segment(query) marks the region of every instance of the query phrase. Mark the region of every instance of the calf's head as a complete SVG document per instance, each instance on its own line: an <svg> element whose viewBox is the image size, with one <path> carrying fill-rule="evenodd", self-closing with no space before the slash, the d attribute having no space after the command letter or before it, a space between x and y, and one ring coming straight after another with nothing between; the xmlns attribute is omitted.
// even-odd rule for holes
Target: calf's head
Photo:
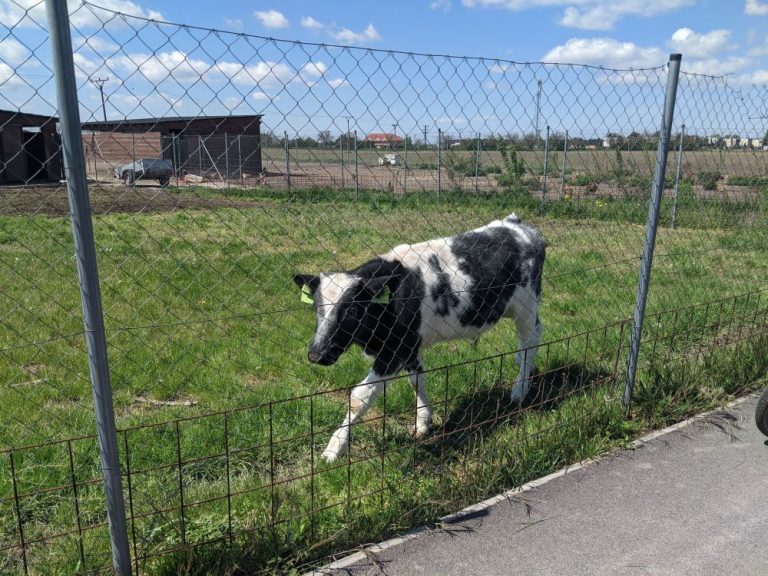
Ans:
<svg viewBox="0 0 768 576"><path fill-rule="evenodd" d="M308 352L308 360L313 363L324 365L332 365L354 342L364 347L371 338L382 311L389 300L389 290L386 284L390 277L362 278L352 273L344 272L334 272L317 275L294 274L293 280L301 290L301 300L314 306L316 313L316 327Z"/></svg>

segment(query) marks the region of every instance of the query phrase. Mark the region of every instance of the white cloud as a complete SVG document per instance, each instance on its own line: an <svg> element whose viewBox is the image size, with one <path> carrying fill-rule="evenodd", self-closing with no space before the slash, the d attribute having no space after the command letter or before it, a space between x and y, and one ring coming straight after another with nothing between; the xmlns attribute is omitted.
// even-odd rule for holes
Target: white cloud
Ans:
<svg viewBox="0 0 768 576"><path fill-rule="evenodd" d="M327 26L321 22L310 16L306 16L301 19L301 26L308 29L317 30L321 30Z"/></svg>
<svg viewBox="0 0 768 576"><path fill-rule="evenodd" d="M670 44L675 49L682 53L685 58L712 58L723 50L732 48L729 44L731 31L724 29L720 29L705 33L698 33L689 28L685 27L677 30L673 33Z"/></svg>
<svg viewBox="0 0 768 576"><path fill-rule="evenodd" d="M727 58L710 58L691 61L687 63L683 62L683 69L687 72L716 76L735 73L747 67L751 62L748 58L732 56Z"/></svg>
<svg viewBox="0 0 768 576"><path fill-rule="evenodd" d="M29 50L16 40L10 37L0 40L0 60L8 64L17 64L22 62L29 56Z"/></svg>
<svg viewBox="0 0 768 576"><path fill-rule="evenodd" d="M321 61L316 62L310 62L304 65L301 69L300 74L305 77L311 77L318 78L322 76L327 72L328 68L326 64Z"/></svg>
<svg viewBox="0 0 768 576"><path fill-rule="evenodd" d="M739 82L745 84L761 84L768 85L768 70L764 69L759 69L747 74L745 74L739 77Z"/></svg>
<svg viewBox="0 0 768 576"><path fill-rule="evenodd" d="M75 51L87 49L97 53L113 52L119 48L117 45L110 41L101 38L97 36L83 37L82 36L73 38L73 47Z"/></svg>
<svg viewBox="0 0 768 576"><path fill-rule="evenodd" d="M140 5L130 0L99 0L99 6L89 5L85 7L80 0L68 0L71 24L74 28L95 27L102 27L107 21L111 27L123 24L119 18L114 18L113 14L98 9L101 7L113 11L149 19L163 20L162 14L154 10L144 8ZM45 10L45 3L38 0L0 0L0 23L9 27L42 26L47 29L47 22Z"/></svg>
<svg viewBox="0 0 768 576"><path fill-rule="evenodd" d="M253 100L258 101L269 101L273 99L269 96L269 95L264 92L260 91L255 91L257 92L254 92L250 95Z"/></svg>
<svg viewBox="0 0 768 576"><path fill-rule="evenodd" d="M123 71L127 74L131 74L137 70L148 80L156 83L169 78L182 82L191 82L199 79L211 69L211 65L205 61L189 57L185 52L178 51L162 52L154 55L140 54L131 54L123 55L107 60L107 65L111 68ZM85 65L82 70L87 71Z"/></svg>
<svg viewBox="0 0 768 576"><path fill-rule="evenodd" d="M345 86L349 85L349 83L346 79L342 78L336 78L338 79L334 79L328 80L328 82L329 86L334 89L334 90L343 86Z"/></svg>
<svg viewBox="0 0 768 576"><path fill-rule="evenodd" d="M766 38L766 42L762 45L753 47L747 52L747 55L754 58L759 58L763 57L768 56L768 38Z"/></svg>
<svg viewBox="0 0 768 576"><path fill-rule="evenodd" d="M768 3L764 3L758 0L746 0L744 11L745 14L755 16L763 16L768 15Z"/></svg>
<svg viewBox="0 0 768 576"><path fill-rule="evenodd" d="M230 18L224 18L224 22L226 26L233 30L238 32L242 31L244 27L242 19Z"/></svg>
<svg viewBox="0 0 768 576"><path fill-rule="evenodd" d="M451 10L452 6L452 0L433 0L429 5L429 9L434 10L442 11L443 12L447 12Z"/></svg>
<svg viewBox="0 0 768 576"><path fill-rule="evenodd" d="M601 65L613 68L641 68L658 66L665 63L665 53L657 47L642 47L630 42L622 42L609 38L572 38L563 45L558 46L549 51L542 59L544 62Z"/></svg>
<svg viewBox="0 0 768 576"><path fill-rule="evenodd" d="M368 42L377 41L381 39L380 35L373 25L370 23L362 32L356 33L346 28L342 28L332 33L333 38L338 41L350 44L362 44Z"/></svg>
<svg viewBox="0 0 768 576"><path fill-rule="evenodd" d="M0 61L0 87L4 88L8 88L25 85L25 84L21 77L16 74L12 67Z"/></svg>
<svg viewBox="0 0 768 576"><path fill-rule="evenodd" d="M636 16L649 17L663 12L670 11L695 4L697 0L462 0L463 5L469 7L501 8L513 11L519 11L537 8L552 7L564 7L563 13L559 21L562 26L594 30L609 30L621 19L626 16Z"/></svg>
<svg viewBox="0 0 768 576"><path fill-rule="evenodd" d="M287 64L271 61L262 61L255 64L248 65L232 62L219 62L214 65L207 77L215 81L217 76L222 75L236 84L248 86L267 86L284 85L296 78L296 71Z"/></svg>
<svg viewBox="0 0 768 576"><path fill-rule="evenodd" d="M290 25L288 19L280 12L276 10L268 10L266 11L258 11L254 12L254 16L258 19L262 26L268 29L277 29L286 28Z"/></svg>

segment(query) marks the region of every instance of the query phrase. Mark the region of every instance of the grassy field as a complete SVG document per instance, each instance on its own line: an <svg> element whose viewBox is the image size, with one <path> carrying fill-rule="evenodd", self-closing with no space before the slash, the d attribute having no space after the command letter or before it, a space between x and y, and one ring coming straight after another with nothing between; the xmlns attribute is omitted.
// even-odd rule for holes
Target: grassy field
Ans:
<svg viewBox="0 0 768 576"><path fill-rule="evenodd" d="M724 175L757 176L768 176L768 151L755 149L731 150L713 149L709 150L683 151L683 173L695 174L703 171L720 173ZM615 149L595 149L591 150L569 150L567 154L568 169L581 174L592 174L609 173L615 170L617 158ZM302 164L341 164L343 155L340 149L291 148L289 152L295 170L299 170ZM639 174L652 174L656 155L656 149L621 151L621 158L626 169ZM409 167L417 169L422 165L437 166L437 150L408 150L407 157ZM476 156L475 150L442 150L442 161L446 164L461 162L473 168ZM282 170L285 164L285 150L281 148L265 148L262 153L265 165ZM544 162L544 152L543 148L537 151L524 150L517 153L530 169L541 172ZM375 166L386 151L360 147L358 151L358 163L363 166ZM500 152L480 150L480 166L503 166ZM558 173L562 165L562 150L549 149L548 168ZM354 151L344 150L344 163L354 165ZM676 148L670 151L670 166L674 166L676 161ZM398 148L397 153L405 160L405 150Z"/></svg>
<svg viewBox="0 0 768 576"><path fill-rule="evenodd" d="M541 214L537 203L523 197L444 195L439 205L432 197L403 197L367 191L354 203L341 192L317 190L281 194L255 190L235 190L236 199L202 187L172 193L185 198L184 209L143 213L104 212L94 219L118 424L122 429L156 423L157 427L132 429L120 435L123 462L130 453L135 544L142 567L152 574L201 573L256 569L289 570L291 566L425 521L489 494L622 443L638 433L742 393L767 375L768 341L758 333L766 324L765 276L768 269L768 207L764 194L757 203L720 203L701 200L681 211L677 229L668 228L670 205L664 202L648 309L650 317L633 419L624 420L615 386L623 366L647 209L642 201L600 199L551 202ZM316 458L346 409L346 389L366 375L369 361L350 351L331 369L309 366L304 356L315 323L311 309L301 304L290 274L350 267L399 243L453 234L514 211L540 227L549 242L542 309L546 343L538 359L540 395L520 414L504 402L516 372L512 356L517 346L512 323L500 324L476 346L456 341L430 349L425 357L427 368L453 366L430 375L427 388L435 406L435 439L419 445L406 433L414 414L413 393L404 381L394 384L356 435L350 460L332 468ZM4 330L0 336L0 382L6 400L0 410L0 449L94 433L69 222L60 216L0 216L0 255ZM73 442L73 466L67 466L69 444L15 452L16 489L24 495L18 515L11 498L0 502L0 546L16 543L19 513L28 539L74 529L70 471L76 472L85 533L30 547L36 573L62 573L103 564L108 555L101 490L86 482L99 476L94 440ZM12 492L9 458L0 456L0 494ZM223 539L226 543L168 555L180 543ZM0 573L19 571L21 560L17 551L0 561ZM40 488L57 485L67 487L39 495ZM86 551L81 559L76 549L81 540Z"/></svg>

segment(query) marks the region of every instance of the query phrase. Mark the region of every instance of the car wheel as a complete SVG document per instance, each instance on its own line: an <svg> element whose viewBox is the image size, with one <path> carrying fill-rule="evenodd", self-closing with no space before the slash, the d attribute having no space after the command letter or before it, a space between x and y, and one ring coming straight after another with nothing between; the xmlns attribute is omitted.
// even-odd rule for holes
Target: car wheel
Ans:
<svg viewBox="0 0 768 576"><path fill-rule="evenodd" d="M123 181L126 186L130 186L134 184L135 178L135 176L133 171L125 171L123 174Z"/></svg>
<svg viewBox="0 0 768 576"><path fill-rule="evenodd" d="M168 185L170 181L170 178L166 176L167 177L163 177L159 178L159 182L162 188Z"/></svg>

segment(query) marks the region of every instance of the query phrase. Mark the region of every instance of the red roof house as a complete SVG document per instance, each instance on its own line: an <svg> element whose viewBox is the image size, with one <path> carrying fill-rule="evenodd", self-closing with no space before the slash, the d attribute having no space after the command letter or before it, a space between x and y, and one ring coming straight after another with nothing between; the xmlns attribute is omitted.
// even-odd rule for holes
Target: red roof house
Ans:
<svg viewBox="0 0 768 576"><path fill-rule="evenodd" d="M400 146L403 142L403 138L395 134L387 133L371 133L366 136L364 142L372 144L377 148L384 148Z"/></svg>

